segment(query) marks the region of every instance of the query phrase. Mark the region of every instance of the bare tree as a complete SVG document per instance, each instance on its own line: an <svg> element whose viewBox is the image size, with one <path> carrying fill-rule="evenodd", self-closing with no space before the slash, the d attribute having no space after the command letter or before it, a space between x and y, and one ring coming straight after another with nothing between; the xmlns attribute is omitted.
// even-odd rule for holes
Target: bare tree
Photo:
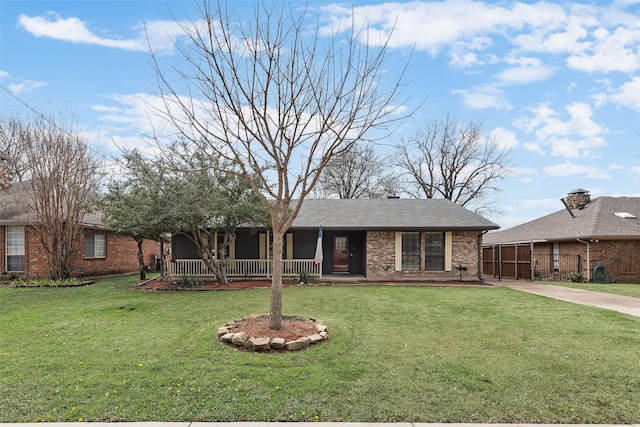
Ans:
<svg viewBox="0 0 640 427"><path fill-rule="evenodd" d="M356 144L348 151L333 157L328 163L320 177L318 186L321 193L343 199L352 198L381 198L395 196L401 192L397 174L391 172L392 163L385 162L375 151L373 146L369 144Z"/></svg>
<svg viewBox="0 0 640 427"><path fill-rule="evenodd" d="M13 180L20 181L24 175L26 168L24 152L24 144L20 142L19 134L22 128L22 123L16 118L2 118L0 121L0 188L8 188Z"/></svg>
<svg viewBox="0 0 640 427"><path fill-rule="evenodd" d="M353 27L326 35L316 22L312 22L304 9L287 2L255 4L253 19L235 17L227 7L237 7L231 2L220 1L212 6L206 1L199 9L201 18L183 26L188 39L179 48L186 66L168 71L153 53L152 58L164 107L159 113L190 143L193 150L229 161L234 165L228 172L240 175L256 193L270 213L273 235L273 271L270 313L270 328L279 330L282 325L282 244L284 235L298 213L302 202L316 184L322 171L333 157L349 150L356 141L365 139L371 129L400 119L398 101L404 73L396 80L385 73L385 88L380 82L389 53L386 39L376 46L368 37L366 27Z"/></svg>
<svg viewBox="0 0 640 427"><path fill-rule="evenodd" d="M30 123L18 122L11 135L12 143L21 146L27 168L24 175L29 191L29 209L33 210L40 240L46 255L50 277L57 280L70 277L78 251L78 243L81 238L84 216L90 212L92 199L98 187L100 162L90 153L86 144L78 135L61 127L51 119L39 118Z"/></svg>
<svg viewBox="0 0 640 427"><path fill-rule="evenodd" d="M445 119L435 119L429 122L413 136L399 145L396 163L407 179L405 191L413 197L446 198L462 206L475 207L476 213L490 213L494 211L490 203L485 200L490 195L499 191L497 184L511 173L509 165L509 150L502 148L496 140L483 134L482 124L478 122L459 123L455 118L448 115Z"/></svg>

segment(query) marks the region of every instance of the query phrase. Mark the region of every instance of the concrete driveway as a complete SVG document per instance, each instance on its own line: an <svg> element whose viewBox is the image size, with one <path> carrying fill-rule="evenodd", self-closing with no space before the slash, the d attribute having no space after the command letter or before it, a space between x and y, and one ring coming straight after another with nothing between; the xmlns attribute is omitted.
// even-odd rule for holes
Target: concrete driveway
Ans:
<svg viewBox="0 0 640 427"><path fill-rule="evenodd" d="M502 286L521 291L565 301L589 306L612 310L638 317L640 317L640 298L616 295L602 292L598 292L551 285L541 284L530 282L500 281L501 282L490 282L497 286Z"/></svg>

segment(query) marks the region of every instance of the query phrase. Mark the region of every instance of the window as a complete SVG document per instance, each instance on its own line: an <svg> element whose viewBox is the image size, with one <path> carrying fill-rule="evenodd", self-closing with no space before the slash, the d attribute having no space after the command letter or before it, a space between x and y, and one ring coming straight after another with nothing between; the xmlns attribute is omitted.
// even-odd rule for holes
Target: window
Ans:
<svg viewBox="0 0 640 427"><path fill-rule="evenodd" d="M444 270L445 250L445 242L444 233L433 232L425 233L425 270Z"/></svg>
<svg viewBox="0 0 640 427"><path fill-rule="evenodd" d="M259 252L259 259L266 259L273 260L273 234L269 232L265 233L260 233ZM293 259L293 235L287 232L283 238L283 244L282 249L283 259ZM268 236L269 245L266 244L267 236Z"/></svg>
<svg viewBox="0 0 640 427"><path fill-rule="evenodd" d="M6 226L6 271L11 272L23 272L25 264L25 230L24 226Z"/></svg>
<svg viewBox="0 0 640 427"><path fill-rule="evenodd" d="M85 258L106 258L106 235L98 234L85 234Z"/></svg>
<svg viewBox="0 0 640 427"><path fill-rule="evenodd" d="M402 232L402 270L420 270L420 232Z"/></svg>
<svg viewBox="0 0 640 427"><path fill-rule="evenodd" d="M560 271L559 270L559 243L557 242L553 242L552 245L552 256L553 270L556 272Z"/></svg>

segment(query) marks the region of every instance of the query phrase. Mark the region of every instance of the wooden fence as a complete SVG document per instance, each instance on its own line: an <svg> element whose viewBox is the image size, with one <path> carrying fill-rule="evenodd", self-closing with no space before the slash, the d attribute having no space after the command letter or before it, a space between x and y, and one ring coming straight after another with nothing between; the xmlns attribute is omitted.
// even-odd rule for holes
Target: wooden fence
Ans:
<svg viewBox="0 0 640 427"><path fill-rule="evenodd" d="M549 280L566 281L571 280L571 274L582 271L582 260L580 255L574 254L544 254L532 253L531 244L519 244L517 245L499 245L483 248L483 274L485 278L497 279L532 280Z"/></svg>

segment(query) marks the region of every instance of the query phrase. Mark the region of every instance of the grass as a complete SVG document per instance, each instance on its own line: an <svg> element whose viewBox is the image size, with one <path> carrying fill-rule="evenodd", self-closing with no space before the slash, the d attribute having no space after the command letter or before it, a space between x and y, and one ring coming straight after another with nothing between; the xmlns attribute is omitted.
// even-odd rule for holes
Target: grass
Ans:
<svg viewBox="0 0 640 427"><path fill-rule="evenodd" d="M106 280L81 288L0 288L0 422L69 421L283 421L598 423L627 424L640 423L640 319L614 312L565 303L504 288L336 287L296 287L283 289L284 314L321 318L330 329L331 341L297 353L259 354L241 352L219 345L213 337L218 326L230 320L268 311L270 290L210 292L141 292L130 289L135 277Z"/></svg>
<svg viewBox="0 0 640 427"><path fill-rule="evenodd" d="M615 294L640 298L640 284L620 284L616 283L612 284L596 284L592 282L588 283L560 282L540 282L540 283L552 285L562 286L593 291Z"/></svg>

